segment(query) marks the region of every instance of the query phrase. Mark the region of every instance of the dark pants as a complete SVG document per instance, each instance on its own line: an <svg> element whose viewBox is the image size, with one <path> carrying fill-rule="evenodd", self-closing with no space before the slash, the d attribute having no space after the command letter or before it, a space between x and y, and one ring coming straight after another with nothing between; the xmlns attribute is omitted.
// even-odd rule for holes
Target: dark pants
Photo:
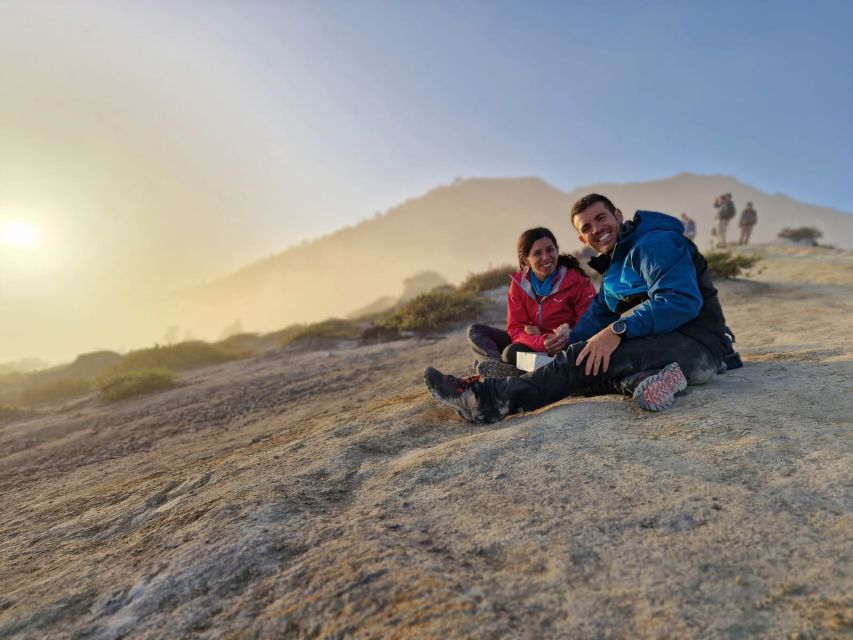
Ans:
<svg viewBox="0 0 853 640"><path fill-rule="evenodd" d="M620 393L620 380L636 373L660 369L676 361L683 371L689 384L703 384L711 380L717 371L717 364L710 351L699 342L678 332L659 335L625 339L612 354L607 372L590 375L585 374L586 359L580 366L574 364L586 341L573 344L558 354L553 361L531 373L514 378L486 378L477 389L478 411L486 422L498 421L507 415L525 411L531 411L574 394Z"/></svg>
<svg viewBox="0 0 853 640"><path fill-rule="evenodd" d="M506 331L486 325L475 324L468 327L467 332L467 338L470 345L475 354L489 358L498 359L516 366L516 356L518 352L533 352L531 348L523 344L513 343L509 335Z"/></svg>

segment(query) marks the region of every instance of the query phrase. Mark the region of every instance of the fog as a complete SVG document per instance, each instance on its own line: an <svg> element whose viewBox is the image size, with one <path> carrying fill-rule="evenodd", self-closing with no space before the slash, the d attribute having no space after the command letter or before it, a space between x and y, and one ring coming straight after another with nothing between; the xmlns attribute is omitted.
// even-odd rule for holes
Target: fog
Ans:
<svg viewBox="0 0 853 640"><path fill-rule="evenodd" d="M0 225L26 231L0 235L0 363L34 357L57 363L95 349L125 350L183 337L218 338L228 326L257 332L345 313L382 295L398 295L402 280L423 268L438 268L451 281L490 263L511 261L513 239L519 230L555 213L532 202L512 202L499 239L475 227L450 230L457 241L437 240L433 209L389 241L393 245L417 230L418 247L392 247L360 237L357 245L313 241L367 220L381 220L400 203L470 176L539 176L565 192L586 183L649 181L683 172L734 175L765 193L785 192L799 200L849 212L853 199L843 167L852 163L851 88L842 82L851 53L843 6L789 8L769 14L753 6L708 13L698 6L624 12L555 3L529 8L525 5L361 3L235 3L18 2L0 3ZM489 199L477 205L472 225L490 225L478 218L499 206ZM821 117L803 118L817 92L821 95ZM612 36L603 52L598 37L603 20ZM811 29L810 48L789 47ZM655 47L634 47L635 29ZM713 33L729 33L724 56ZM467 210L461 203L450 223L459 224Z"/></svg>
<svg viewBox="0 0 853 640"><path fill-rule="evenodd" d="M4 6L0 29L3 80L0 84L0 220L21 220L35 231L29 246L0 245L0 299L4 316L0 350L0 361L34 355L56 362L90 349L138 347L162 338L165 295L204 282L290 244L295 239L262 224L272 209L263 171L248 171L259 160L251 155L253 137L259 136L228 70L201 60L199 43L194 48L163 33L164 23L150 16L141 24L128 8L58 5L13 10Z"/></svg>

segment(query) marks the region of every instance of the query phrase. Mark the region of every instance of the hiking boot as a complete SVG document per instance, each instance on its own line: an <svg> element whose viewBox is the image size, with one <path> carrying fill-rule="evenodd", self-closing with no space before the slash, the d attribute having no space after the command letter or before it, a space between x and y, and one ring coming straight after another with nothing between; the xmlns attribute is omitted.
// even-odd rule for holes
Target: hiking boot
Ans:
<svg viewBox="0 0 853 640"><path fill-rule="evenodd" d="M498 378L515 377L524 374L525 372L508 363L495 359L490 358L482 361L477 364L476 369L478 375L483 378L489 377Z"/></svg>
<svg viewBox="0 0 853 640"><path fill-rule="evenodd" d="M671 406L677 393L685 390L687 386L687 381L678 363L671 363L657 373L649 375L639 382L633 392L633 398L637 405L648 411L661 411Z"/></svg>
<svg viewBox="0 0 853 640"><path fill-rule="evenodd" d="M428 367L424 373L424 380L427 387L434 398L441 403L455 410L463 420L474 423L479 422L476 418L477 412L477 399L472 388L479 380L479 376L473 376L469 378L457 378L451 375L443 374L434 368Z"/></svg>

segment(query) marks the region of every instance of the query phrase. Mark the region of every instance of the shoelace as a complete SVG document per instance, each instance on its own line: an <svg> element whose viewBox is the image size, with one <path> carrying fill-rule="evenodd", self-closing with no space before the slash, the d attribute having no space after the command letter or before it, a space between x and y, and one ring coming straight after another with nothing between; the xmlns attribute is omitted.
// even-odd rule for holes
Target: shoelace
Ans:
<svg viewBox="0 0 853 640"><path fill-rule="evenodd" d="M473 384L480 381L480 375L473 375L462 378L456 378L456 392L460 394L467 389Z"/></svg>

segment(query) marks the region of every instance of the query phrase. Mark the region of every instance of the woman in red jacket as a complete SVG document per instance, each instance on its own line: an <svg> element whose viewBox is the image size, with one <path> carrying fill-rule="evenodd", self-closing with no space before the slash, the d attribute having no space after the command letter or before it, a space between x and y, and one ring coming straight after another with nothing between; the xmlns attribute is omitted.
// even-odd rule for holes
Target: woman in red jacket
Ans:
<svg viewBox="0 0 853 640"><path fill-rule="evenodd" d="M476 366L478 375L498 377L517 375L524 373L515 367L517 352L522 351L555 353L566 347L569 328L574 326L586 310L596 293L594 287L573 256L559 254L556 238L548 228L539 227L522 232L517 244L520 271L510 274L511 281L508 293L506 331L486 325L474 324L467 329L468 340L479 360Z"/></svg>

